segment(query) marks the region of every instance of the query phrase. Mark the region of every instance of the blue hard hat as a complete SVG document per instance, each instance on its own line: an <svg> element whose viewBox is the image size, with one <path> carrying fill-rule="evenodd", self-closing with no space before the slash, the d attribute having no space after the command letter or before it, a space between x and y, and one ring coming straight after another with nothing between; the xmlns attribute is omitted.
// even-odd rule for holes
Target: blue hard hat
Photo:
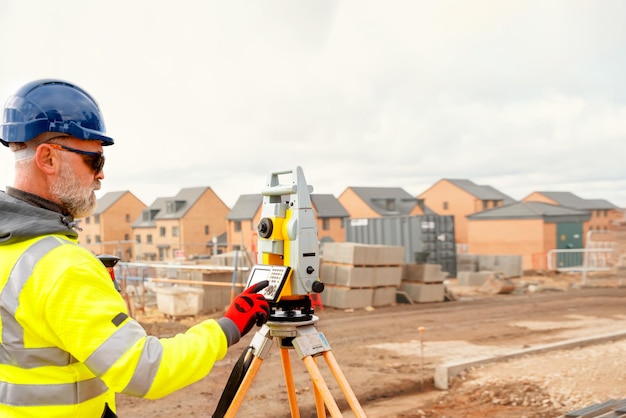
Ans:
<svg viewBox="0 0 626 418"><path fill-rule="evenodd" d="M8 99L4 107L2 122L0 126L0 142L6 146L11 142L26 142L45 132L55 132L64 133L83 140L99 140L104 145L112 145L114 140L106 135L104 122L99 108L95 100L85 91L76 85L61 80L45 79L31 82L23 86Z"/></svg>

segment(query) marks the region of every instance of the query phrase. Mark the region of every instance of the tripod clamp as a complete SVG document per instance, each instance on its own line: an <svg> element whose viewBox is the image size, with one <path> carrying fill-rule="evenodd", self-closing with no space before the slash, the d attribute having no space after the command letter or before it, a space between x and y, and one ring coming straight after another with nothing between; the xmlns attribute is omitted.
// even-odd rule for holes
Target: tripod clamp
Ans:
<svg viewBox="0 0 626 418"><path fill-rule="evenodd" d="M262 326L260 330L255 334L251 342L252 354L264 360L272 347L273 338L277 338L280 348L294 348L300 359L310 356L318 356L331 349L330 345L324 335L313 326L320 319L314 315L311 321L299 321L291 323L282 321L278 322L270 321Z"/></svg>

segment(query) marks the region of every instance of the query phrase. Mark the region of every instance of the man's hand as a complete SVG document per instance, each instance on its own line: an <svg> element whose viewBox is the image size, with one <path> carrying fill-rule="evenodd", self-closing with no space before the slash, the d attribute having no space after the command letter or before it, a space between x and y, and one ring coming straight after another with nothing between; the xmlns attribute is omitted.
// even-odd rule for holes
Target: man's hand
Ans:
<svg viewBox="0 0 626 418"><path fill-rule="evenodd" d="M256 293L268 286L269 282L265 280L252 286L236 297L226 312L224 316L232 320L238 328L242 336L248 333L255 323L259 327L268 320L270 313L270 308L268 303L263 295Z"/></svg>

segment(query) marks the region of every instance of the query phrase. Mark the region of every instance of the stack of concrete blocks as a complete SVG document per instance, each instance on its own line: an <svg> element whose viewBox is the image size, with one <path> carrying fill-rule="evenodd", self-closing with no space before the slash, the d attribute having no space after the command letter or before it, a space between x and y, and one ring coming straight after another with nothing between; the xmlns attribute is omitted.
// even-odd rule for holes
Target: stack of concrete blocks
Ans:
<svg viewBox="0 0 626 418"><path fill-rule="evenodd" d="M239 268L244 267L251 267L249 260L252 256L248 251L248 255L244 251L234 251L226 253L212 255L210 259L201 264L207 264L211 265L220 266L234 267L235 265Z"/></svg>
<svg viewBox="0 0 626 418"><path fill-rule="evenodd" d="M419 263L417 264L408 264L404 265L400 289L408 295L410 299L418 303L440 302L444 301L445 291L444 280L449 276L447 272L442 271L442 266L438 264L433 264Z"/></svg>
<svg viewBox="0 0 626 418"><path fill-rule="evenodd" d="M522 255L486 255L464 254L457 254L457 281L459 286L482 286L494 273L498 273L504 278L520 277L523 275L522 262Z"/></svg>
<svg viewBox="0 0 626 418"><path fill-rule="evenodd" d="M396 300L396 292L401 282L402 266L404 255L404 248L400 246L393 246L350 243L324 243L322 249L322 255L320 267L320 280L324 283L325 288L321 295L323 305L341 309L356 309L370 307L379 307L394 304Z"/></svg>

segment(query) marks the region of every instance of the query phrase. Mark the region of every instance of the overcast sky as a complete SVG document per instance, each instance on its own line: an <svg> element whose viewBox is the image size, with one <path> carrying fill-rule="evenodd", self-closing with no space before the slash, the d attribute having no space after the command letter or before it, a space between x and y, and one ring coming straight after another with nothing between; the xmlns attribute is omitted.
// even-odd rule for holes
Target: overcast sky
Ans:
<svg viewBox="0 0 626 418"><path fill-rule="evenodd" d="M626 208L626 0L454 1L391 0L178 1L1 0L0 9L0 102L24 83L41 78L58 78L77 83L97 99L115 145L106 149L105 179L100 193L129 190L149 206L158 197L172 196L185 187L210 186L231 208L240 194L260 193L269 172L301 166L315 193L331 193L338 197L348 186L400 187L416 196L442 178L468 179L520 199L535 191L570 191L585 199L604 199ZM13 155L6 149L0 151L0 189L13 183Z"/></svg>

